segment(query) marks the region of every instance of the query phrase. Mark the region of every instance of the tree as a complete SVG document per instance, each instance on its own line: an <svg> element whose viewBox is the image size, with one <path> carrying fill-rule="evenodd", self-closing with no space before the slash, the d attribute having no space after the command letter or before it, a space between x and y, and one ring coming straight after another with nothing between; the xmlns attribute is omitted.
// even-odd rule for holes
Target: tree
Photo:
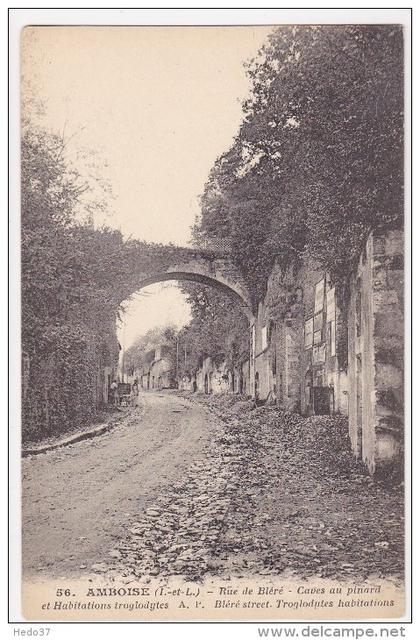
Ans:
<svg viewBox="0 0 420 640"><path fill-rule="evenodd" d="M366 236L373 229L387 229L401 226L403 215L403 44L401 27L393 25L338 26L314 26L282 27L275 31L256 59L249 64L248 73L252 83L251 97L243 104L244 119L234 145L215 164L203 194L202 218L195 224L196 241L221 242L229 249L248 282L256 304L264 295L264 283L274 263L286 266L298 262L307 255L314 257L336 278L346 276Z"/></svg>
<svg viewBox="0 0 420 640"><path fill-rule="evenodd" d="M244 119L232 147L215 161L201 199L201 216L194 225L193 236L197 246L226 250L242 272L249 289L255 310L266 293L267 280L275 265L284 278L289 267L297 268L306 257L312 257L338 283L344 283L369 231L403 227L403 40L401 27L396 25L282 26L274 32L257 57L246 66L252 89L250 96L243 104ZM189 293L194 315L187 334L198 356L205 354L229 358L228 338L237 326L247 336L246 328L239 323L237 311L227 312L217 293L203 289Z"/></svg>
<svg viewBox="0 0 420 640"><path fill-rule="evenodd" d="M247 357L248 347L248 320L238 307L237 302L228 295L210 286L203 286L191 283L183 283L181 288L183 292L187 294L187 299L191 307L192 320L184 329L180 337L181 350L186 350L187 356L186 366L182 367L186 373L193 374L202 364L204 358L210 355L216 365L226 360L231 369L240 364Z"/></svg>
<svg viewBox="0 0 420 640"><path fill-rule="evenodd" d="M29 363L29 372L23 406L23 438L36 438L64 431L84 421L92 419L100 403L100 384L97 378L105 365L114 366L118 356L118 346L115 330L116 313L120 302L122 273L120 267L124 257L125 246L120 232L104 228L96 229L91 225L81 223L76 214L87 184L64 155L65 141L25 121L22 136L21 192L22 196L22 349Z"/></svg>
<svg viewBox="0 0 420 640"><path fill-rule="evenodd" d="M161 327L155 327L136 339L134 343L128 348L125 354L125 367L127 371L134 371L137 369L148 368L154 357L155 349L161 346L165 346L165 354L174 364L176 360L176 344L178 337L178 331L174 325L169 324Z"/></svg>

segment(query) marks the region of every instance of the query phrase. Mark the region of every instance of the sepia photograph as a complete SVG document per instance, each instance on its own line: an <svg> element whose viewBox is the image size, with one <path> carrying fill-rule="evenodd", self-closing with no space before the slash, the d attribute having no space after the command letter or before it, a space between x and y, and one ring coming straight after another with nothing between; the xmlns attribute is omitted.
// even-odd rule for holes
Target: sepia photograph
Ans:
<svg viewBox="0 0 420 640"><path fill-rule="evenodd" d="M360 9L358 22L301 21L262 25L27 24L20 32L20 120L21 400L21 558L22 618L31 621L345 621L398 620L408 616L405 499L407 482L405 455L410 426L405 418L405 256L408 228L405 173L406 57L411 45L407 20L365 21Z"/></svg>

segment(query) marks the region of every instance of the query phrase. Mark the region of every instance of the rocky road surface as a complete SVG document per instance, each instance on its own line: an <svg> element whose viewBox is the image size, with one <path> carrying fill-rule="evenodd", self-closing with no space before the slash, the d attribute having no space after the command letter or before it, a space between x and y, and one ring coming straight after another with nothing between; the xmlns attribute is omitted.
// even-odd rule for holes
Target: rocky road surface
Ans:
<svg viewBox="0 0 420 640"><path fill-rule="evenodd" d="M108 579L130 580L177 575L195 581L207 576L241 577L290 575L350 580L374 579L378 577L402 579L404 538L402 485L395 481L388 486L371 478L350 452L345 419L325 416L306 418L270 407L255 408L251 401L232 396L193 396L193 402L169 392L162 394L149 393L143 396L144 413L137 409L116 429L102 437L23 462L25 490L24 515L24 566L27 572L47 572L51 575L100 574Z"/></svg>
<svg viewBox="0 0 420 640"><path fill-rule="evenodd" d="M22 460L23 530L23 571L25 575L44 574L56 577L85 575L92 567L108 558L116 543L126 535L132 523L147 507L150 502L157 499L163 487L169 486L182 476L194 458L200 458L205 444L211 436L214 421L204 409L175 396L165 396L159 393L149 393L139 397L139 405L110 432L98 437L43 454L27 457Z"/></svg>

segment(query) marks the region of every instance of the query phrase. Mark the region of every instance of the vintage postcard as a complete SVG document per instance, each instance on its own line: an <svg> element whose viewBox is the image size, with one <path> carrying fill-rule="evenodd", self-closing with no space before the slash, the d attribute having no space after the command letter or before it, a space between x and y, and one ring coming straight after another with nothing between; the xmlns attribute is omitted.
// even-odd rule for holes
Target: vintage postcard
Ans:
<svg viewBox="0 0 420 640"><path fill-rule="evenodd" d="M407 228L405 163L406 61L410 44L409 15L365 20L361 9L358 21L304 20L264 25L177 26L28 24L20 31L21 463L21 578L22 618L28 621L396 621L408 618L405 498L409 481L404 460L411 429L404 412L404 262Z"/></svg>

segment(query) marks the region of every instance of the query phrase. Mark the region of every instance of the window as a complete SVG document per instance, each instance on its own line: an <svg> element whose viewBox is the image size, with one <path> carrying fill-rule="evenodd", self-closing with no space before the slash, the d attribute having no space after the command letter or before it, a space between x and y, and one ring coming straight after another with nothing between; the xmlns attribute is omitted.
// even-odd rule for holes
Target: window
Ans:
<svg viewBox="0 0 420 640"><path fill-rule="evenodd" d="M263 326L261 330L261 350L264 351L267 347L268 346L267 339L267 326Z"/></svg>
<svg viewBox="0 0 420 640"><path fill-rule="evenodd" d="M310 348L312 347L313 343L313 326L314 322L312 317L305 322L304 330L305 334L305 339L304 341L305 345L305 349Z"/></svg>
<svg viewBox="0 0 420 640"><path fill-rule="evenodd" d="M314 345L319 344L322 342L322 332L320 331L315 331L313 335L313 343Z"/></svg>
<svg viewBox="0 0 420 640"><path fill-rule="evenodd" d="M314 317L314 328L313 326L314 332L321 331L322 331L323 323L323 312L319 313Z"/></svg>
<svg viewBox="0 0 420 640"><path fill-rule="evenodd" d="M335 320L331 322L330 323L330 356L335 356L336 354L336 322Z"/></svg>
<svg viewBox="0 0 420 640"><path fill-rule="evenodd" d="M325 343L323 343L318 346L314 346L313 349L313 363L316 364L324 363L325 361L325 354L326 356L325 349Z"/></svg>
<svg viewBox="0 0 420 640"><path fill-rule="evenodd" d="M336 317L335 294L335 288L331 288L327 293L326 297L327 315L327 322L330 322L335 321Z"/></svg>

